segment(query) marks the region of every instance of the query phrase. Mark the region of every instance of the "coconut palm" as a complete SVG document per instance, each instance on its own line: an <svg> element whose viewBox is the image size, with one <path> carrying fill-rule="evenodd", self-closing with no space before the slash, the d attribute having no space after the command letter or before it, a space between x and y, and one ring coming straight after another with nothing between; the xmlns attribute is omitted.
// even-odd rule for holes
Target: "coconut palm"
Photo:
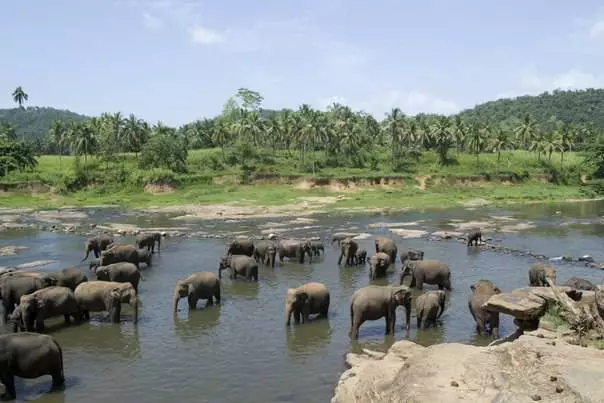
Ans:
<svg viewBox="0 0 604 403"><path fill-rule="evenodd" d="M19 106L19 108L23 108L23 103L28 100L29 97L27 93L25 93L22 87L18 86L14 91L12 94L13 99Z"/></svg>

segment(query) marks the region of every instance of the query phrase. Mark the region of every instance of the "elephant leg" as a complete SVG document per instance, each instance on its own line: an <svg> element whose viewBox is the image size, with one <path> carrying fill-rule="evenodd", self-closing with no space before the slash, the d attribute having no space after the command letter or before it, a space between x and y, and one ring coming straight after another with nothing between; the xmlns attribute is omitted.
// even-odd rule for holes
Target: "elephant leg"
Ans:
<svg viewBox="0 0 604 403"><path fill-rule="evenodd" d="M497 313L491 313L490 316L489 323L490 321L491 335L494 336L495 338L499 338L499 314Z"/></svg>
<svg viewBox="0 0 604 403"><path fill-rule="evenodd" d="M344 255L344 253L342 252L339 257L338 260L338 265L340 265L343 257Z"/></svg>
<svg viewBox="0 0 604 403"><path fill-rule="evenodd" d="M417 314L417 328L420 329L421 329L422 321L422 316L421 312Z"/></svg>
<svg viewBox="0 0 604 403"><path fill-rule="evenodd" d="M218 286L216 290L215 289L214 298L216 299L216 303L219 304L221 301L221 294L220 289Z"/></svg>
<svg viewBox="0 0 604 403"><path fill-rule="evenodd" d="M13 400L16 398L16 393L14 380L14 376L11 372L10 374L8 369L4 369L0 374L0 381L5 387L5 391L1 396L0 394L0 399L4 401Z"/></svg>
<svg viewBox="0 0 604 403"><path fill-rule="evenodd" d="M351 321L351 327L350 331L349 336L355 340L357 340L359 336L359 329L363 322L360 318L353 317Z"/></svg>
<svg viewBox="0 0 604 403"><path fill-rule="evenodd" d="M71 319L69 314L64 314L65 325L66 324L71 324Z"/></svg>
<svg viewBox="0 0 604 403"><path fill-rule="evenodd" d="M214 304L214 303L212 295L209 295L207 299L206 307L207 306L209 306Z"/></svg>
<svg viewBox="0 0 604 403"><path fill-rule="evenodd" d="M189 309L193 309L192 310L196 309L197 301L198 300L197 296L193 295L194 294L189 294L188 299L187 297Z"/></svg>
<svg viewBox="0 0 604 403"><path fill-rule="evenodd" d="M417 290L423 290L424 276L425 275L420 274L416 274L415 276L415 280L416 284L415 285Z"/></svg>
<svg viewBox="0 0 604 403"><path fill-rule="evenodd" d="M385 335L387 335L391 334L391 317L390 312L387 312L385 316L386 329L385 330Z"/></svg>
<svg viewBox="0 0 604 403"><path fill-rule="evenodd" d="M82 312L82 316L84 320L90 320L90 314L88 310L85 310Z"/></svg>

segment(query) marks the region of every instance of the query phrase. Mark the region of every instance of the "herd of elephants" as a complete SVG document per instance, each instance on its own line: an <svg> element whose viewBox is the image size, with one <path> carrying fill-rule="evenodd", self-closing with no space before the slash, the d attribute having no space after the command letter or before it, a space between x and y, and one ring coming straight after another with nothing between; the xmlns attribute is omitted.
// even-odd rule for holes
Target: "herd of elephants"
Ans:
<svg viewBox="0 0 604 403"><path fill-rule="evenodd" d="M120 322L121 303L131 304L134 324L138 319L138 287L141 277L141 264L151 265L151 258L155 251L160 252L162 234L158 232L137 234L135 245L117 244L111 235L100 233L87 239L85 243L86 255L82 262L93 252L89 267L97 280L91 281L79 268L67 268L52 272L28 272L7 267L0 272L0 290L4 311L4 322L13 326L13 333L0 336L0 380L7 389L0 399L9 400L16 398L14 377L35 378L45 375L52 376L53 389L64 385L62 348L51 335L43 334L45 319L62 315L68 325L72 319L77 323L90 318L90 312L108 312L113 322ZM451 273L447 263L434 259L424 259L424 252L418 249L400 251L392 238L380 236L375 238L375 249L368 257L368 251L359 247L353 236L357 234L335 233L331 241L338 244L340 251L337 265L368 266L370 279L384 277L399 257L402 265L399 284L387 285L371 285L360 288L352 294L350 305L350 337L357 340L360 326L366 321L385 319L387 335L395 332L396 308L402 306L405 312L404 330L409 331L412 296L414 300L418 330L433 325L444 312L447 295L451 290ZM220 303L222 272L227 269L231 280L258 281L258 265L274 267L277 257L282 264L285 258L303 263L326 252L322 241L307 239L280 239L270 236L266 239L237 238L229 243L226 252L220 259L218 273L206 271L193 273L175 283L172 312L177 313L179 300L186 297L189 309L195 309L199 300L207 300L206 304ZM309 282L294 288L289 288L285 297L285 323L289 326L292 315L296 324L308 322L310 315L328 317L331 293L323 283ZM492 296L502 291L489 280L483 278L472 285L468 305L478 333L499 337L499 313L484 310L483 304ZM547 286L556 282L556 269L546 263L535 263L529 269L529 285L534 286ZM481 230L476 230L467 234L467 247L477 246L482 240ZM578 289L591 289L594 285L580 278L570 278L568 284ZM433 285L439 289L423 291L424 284Z"/></svg>

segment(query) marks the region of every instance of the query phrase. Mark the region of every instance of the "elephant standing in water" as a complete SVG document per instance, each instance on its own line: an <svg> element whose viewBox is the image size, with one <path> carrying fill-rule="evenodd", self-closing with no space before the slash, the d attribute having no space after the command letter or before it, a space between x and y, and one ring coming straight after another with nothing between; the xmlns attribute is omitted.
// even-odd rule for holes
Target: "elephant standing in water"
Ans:
<svg viewBox="0 0 604 403"><path fill-rule="evenodd" d="M470 246L474 244L474 246L478 246L479 244L483 242L481 230L476 230L474 231L469 233L467 237L467 246Z"/></svg>
<svg viewBox="0 0 604 403"><path fill-rule="evenodd" d="M386 270L391 266L390 256L382 252L374 254L370 259L370 278L373 280L377 278L386 276Z"/></svg>
<svg viewBox="0 0 604 403"><path fill-rule="evenodd" d="M362 265L366 264L367 258L367 252L365 249L361 248L358 248L355 255L357 265Z"/></svg>
<svg viewBox="0 0 604 403"><path fill-rule="evenodd" d="M441 317L445 309L446 295L445 291L439 290L432 290L424 293L416 298L416 309L417 325L418 329L422 329L422 324L424 329L431 325L436 325L436 320Z"/></svg>
<svg viewBox="0 0 604 403"><path fill-rule="evenodd" d="M398 250L396 245L394 241L390 238L386 237L377 237L375 240L375 252L377 253L382 252L389 255L391 264L395 264Z"/></svg>
<svg viewBox="0 0 604 403"><path fill-rule="evenodd" d="M557 272L555 268L549 264L543 263L534 263L529 269L529 285L532 286L545 287L549 286L548 279L552 284L556 283Z"/></svg>
<svg viewBox="0 0 604 403"><path fill-rule="evenodd" d="M486 310L482 305L487 302L491 296L501 293L500 289L489 280L482 279L470 286L472 293L469 299L468 306L471 313L476 323L476 330L479 335L484 334L492 334L495 338L499 338L499 313Z"/></svg>
<svg viewBox="0 0 604 403"><path fill-rule="evenodd" d="M358 246L357 242L350 238L346 238L340 242L340 255L338 259L338 265L340 265L343 257L346 256L345 266L353 266L357 262L356 257L356 253L358 249Z"/></svg>
<svg viewBox="0 0 604 403"><path fill-rule="evenodd" d="M253 255L257 262L274 267L276 257L277 249L274 242L267 240L261 240L256 243Z"/></svg>
<svg viewBox="0 0 604 403"><path fill-rule="evenodd" d="M16 303L18 304L22 296L56 284L56 279L52 278L49 276L36 277L30 276L12 276L5 279L3 277L2 292L2 299L4 311L3 314L4 322L7 323L9 315L14 311Z"/></svg>
<svg viewBox="0 0 604 403"><path fill-rule="evenodd" d="M258 281L258 264L254 258L246 255L230 255L228 256L223 256L220 261L219 266L218 277L221 278L221 272L226 269L230 269L230 279L236 279L238 275L244 277L248 280Z"/></svg>
<svg viewBox="0 0 604 403"><path fill-rule="evenodd" d="M132 307L134 311L134 323L138 323L138 299L137 294L133 287L130 283L122 283L107 281L88 281L79 285L74 292L74 294L86 320L90 319L89 312L109 311L112 322L119 323L121 314L121 303L129 303Z"/></svg>
<svg viewBox="0 0 604 403"><path fill-rule="evenodd" d="M76 268L67 268L54 272L48 273L49 276L56 279L56 285L70 288L73 291L80 283L88 281L88 277L80 270Z"/></svg>
<svg viewBox="0 0 604 403"><path fill-rule="evenodd" d="M111 264L122 262L128 262L138 266L140 262L140 256L136 247L132 245L114 245L114 246L102 252L101 251L100 266L107 266Z"/></svg>
<svg viewBox="0 0 604 403"><path fill-rule="evenodd" d="M254 243L251 239L247 238L237 238L230 243L227 249L227 255L240 255L253 256L255 247Z"/></svg>
<svg viewBox="0 0 604 403"><path fill-rule="evenodd" d="M341 232L339 233L334 233L332 237L332 244L336 243L336 241L339 247L341 243L345 239L349 238L353 238L359 235L359 233L351 233Z"/></svg>
<svg viewBox="0 0 604 403"><path fill-rule="evenodd" d="M423 284L437 285L440 290L446 289L450 291L451 287L450 272L448 264L438 260L432 259L427 260L413 261L406 261L403 266L400 278L400 284L402 285L405 277L409 275L411 276L411 282L409 286L423 291Z"/></svg>
<svg viewBox="0 0 604 403"><path fill-rule="evenodd" d="M96 268L94 272L98 280L124 283L129 282L133 287L138 294L138 287L141 277L141 273L136 265L128 262L118 262L120 263L115 263L105 266L100 266Z"/></svg>
<svg viewBox="0 0 604 403"><path fill-rule="evenodd" d="M402 264L404 265L404 263L408 260L414 261L415 260L423 260L424 258L424 251L417 249L409 249L402 253L401 252L400 259Z"/></svg>
<svg viewBox="0 0 604 403"><path fill-rule="evenodd" d="M197 302L201 299L207 299L207 305L213 305L213 297L217 303L220 303L221 299L220 281L213 272L196 272L185 278L177 281L174 291L173 304L173 311L175 315L178 308L178 303L181 298L187 297L189 309L196 309Z"/></svg>
<svg viewBox="0 0 604 403"><path fill-rule="evenodd" d="M310 241L304 240L295 240L292 239L288 240L284 240L280 241L277 250L278 250L280 263L283 264L285 257L298 260L299 263L303 264L305 260L305 255L308 254L309 258L309 263L312 262L312 256L311 245Z"/></svg>
<svg viewBox="0 0 604 403"><path fill-rule="evenodd" d="M142 233L136 236L136 240L135 243L137 248L142 249L144 248L151 251L152 255L154 253L155 243L157 243L158 253L160 253L161 233L157 232L153 232L151 233Z"/></svg>
<svg viewBox="0 0 604 403"><path fill-rule="evenodd" d="M309 282L297 288L288 288L285 303L286 325L289 326L292 313L294 316L294 322L297 324L301 322L304 323L308 322L310 314L319 314L320 317L327 318L330 302L330 295L328 289L324 284L316 282Z"/></svg>
<svg viewBox="0 0 604 403"><path fill-rule="evenodd" d="M47 375L52 376L52 390L56 389L64 385L64 376L63 355L61 347L52 336L43 334L25 332L0 335L0 381L5 387L5 392L0 396L0 400L12 400L16 398L15 382L14 377L32 379Z"/></svg>
<svg viewBox="0 0 604 403"><path fill-rule="evenodd" d="M320 241L310 241L311 252L312 252L314 256L319 256L321 255L321 251L322 251L324 255L325 251L323 243Z"/></svg>
<svg viewBox="0 0 604 403"><path fill-rule="evenodd" d="M82 262L88 258L90 251L93 251L95 257L99 259L101 252L107 249L114 243L114 239L110 236L105 234L100 234L93 237L87 239L85 243L85 247L86 255L81 261Z"/></svg>
<svg viewBox="0 0 604 403"><path fill-rule="evenodd" d="M569 278L565 284L565 285L573 288L577 290L593 291L597 288L596 287L592 282L588 281L588 280L573 276L573 277Z"/></svg>
<svg viewBox="0 0 604 403"><path fill-rule="evenodd" d="M82 319L81 311L75 297L74 291L69 288L60 286L52 286L41 289L29 294L22 296L19 304L11 316L14 321L14 327L13 331L16 332L20 324L28 331L36 331L40 332L44 330L44 320L51 317L63 315L67 325L71 323L70 315L76 322Z"/></svg>
<svg viewBox="0 0 604 403"><path fill-rule="evenodd" d="M372 285L358 289L352 296L350 307L350 320L351 322L349 335L354 339L358 339L358 334L359 328L366 320L377 320L384 317L386 321L386 335L394 335L396 317L396 309L399 305L405 307L406 313L406 322L405 327L408 332L410 328L411 298L411 292L409 288L404 286L378 286Z"/></svg>

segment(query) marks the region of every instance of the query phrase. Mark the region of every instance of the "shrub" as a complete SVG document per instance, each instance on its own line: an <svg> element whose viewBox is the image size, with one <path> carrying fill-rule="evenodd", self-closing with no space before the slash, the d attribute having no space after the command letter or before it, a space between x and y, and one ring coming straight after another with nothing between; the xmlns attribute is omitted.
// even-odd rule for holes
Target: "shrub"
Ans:
<svg viewBox="0 0 604 403"><path fill-rule="evenodd" d="M175 172L185 172L187 165L187 151L183 137L167 134L157 134L152 136L142 149L139 164L140 168L166 168Z"/></svg>

